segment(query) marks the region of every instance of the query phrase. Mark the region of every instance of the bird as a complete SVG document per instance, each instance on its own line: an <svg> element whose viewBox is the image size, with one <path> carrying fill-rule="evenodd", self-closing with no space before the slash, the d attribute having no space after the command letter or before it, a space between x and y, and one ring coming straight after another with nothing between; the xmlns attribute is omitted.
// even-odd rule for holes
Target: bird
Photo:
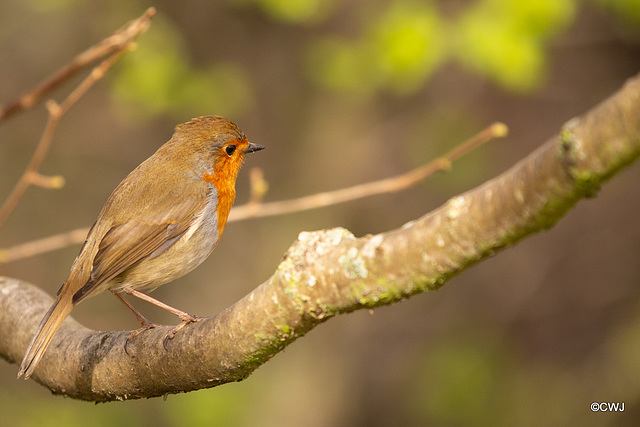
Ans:
<svg viewBox="0 0 640 427"><path fill-rule="evenodd" d="M58 292L55 300L42 319L19 368L18 375L27 379L31 376L57 331L74 306L87 298L109 290L134 313L142 327L127 336L127 343L141 332L157 326L145 318L124 298L123 294L132 295L166 309L180 318L182 322L165 335L165 342L188 324L202 319L167 305L146 294L151 291L188 273L202 263L213 251L220 239L236 194L235 185L237 176L245 155L264 149L262 145L250 142L234 123L220 116L201 116L176 126L172 137L153 154L132 171L115 189L105 203L71 267L69 275Z"/></svg>

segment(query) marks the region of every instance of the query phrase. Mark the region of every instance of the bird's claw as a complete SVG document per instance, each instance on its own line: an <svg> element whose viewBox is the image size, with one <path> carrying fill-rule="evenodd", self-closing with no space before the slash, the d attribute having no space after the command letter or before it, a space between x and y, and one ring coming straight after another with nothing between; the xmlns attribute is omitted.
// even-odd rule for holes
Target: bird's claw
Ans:
<svg viewBox="0 0 640 427"><path fill-rule="evenodd" d="M189 317L185 316L180 324L173 328L164 336L163 341L163 346L166 351L168 351L168 345L169 340L173 339L178 331L179 331L187 325L191 323L197 322L205 319L205 317L196 316L192 315L187 315Z"/></svg>
<svg viewBox="0 0 640 427"><path fill-rule="evenodd" d="M135 330L128 334L125 340L124 349L125 353L130 356L132 356L131 355L128 350L128 346L131 340L132 340L143 332L145 331L163 326L164 325L161 325L150 322Z"/></svg>

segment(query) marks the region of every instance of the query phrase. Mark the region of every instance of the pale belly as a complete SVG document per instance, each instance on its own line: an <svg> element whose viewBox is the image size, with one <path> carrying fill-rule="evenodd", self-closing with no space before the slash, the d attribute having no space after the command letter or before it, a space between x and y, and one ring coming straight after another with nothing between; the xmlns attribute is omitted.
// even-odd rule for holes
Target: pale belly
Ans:
<svg viewBox="0 0 640 427"><path fill-rule="evenodd" d="M149 292L162 285L172 281L190 272L202 263L211 253L218 242L219 236L217 225L217 214L215 210L215 203L209 203L208 206L196 220L192 226L175 244L162 254L152 259L145 258L122 273L105 285L104 289L120 292L129 289Z"/></svg>

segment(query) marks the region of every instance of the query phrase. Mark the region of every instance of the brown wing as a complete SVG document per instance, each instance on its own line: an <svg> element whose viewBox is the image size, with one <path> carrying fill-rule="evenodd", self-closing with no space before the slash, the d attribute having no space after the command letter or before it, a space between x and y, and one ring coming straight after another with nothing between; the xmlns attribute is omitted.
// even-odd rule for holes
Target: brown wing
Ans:
<svg viewBox="0 0 640 427"><path fill-rule="evenodd" d="M94 258L89 279L74 295L73 300L74 304L88 296L91 292L102 284L112 279L141 260L146 257L155 258L163 253L176 243L189 228L200 207L200 203L195 202L191 203L181 203L178 215L173 217L181 218L183 221L170 222L145 222L138 220L132 220L116 225L109 229L99 243L97 252Z"/></svg>

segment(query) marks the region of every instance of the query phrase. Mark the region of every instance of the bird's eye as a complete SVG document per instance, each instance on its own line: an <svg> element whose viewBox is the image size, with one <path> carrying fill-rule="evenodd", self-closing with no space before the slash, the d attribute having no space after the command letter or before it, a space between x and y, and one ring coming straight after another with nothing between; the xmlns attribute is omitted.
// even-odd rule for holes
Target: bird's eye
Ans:
<svg viewBox="0 0 640 427"><path fill-rule="evenodd" d="M226 145L225 150L226 154L229 156L233 155L233 154L236 150L237 146L232 144L227 146Z"/></svg>

